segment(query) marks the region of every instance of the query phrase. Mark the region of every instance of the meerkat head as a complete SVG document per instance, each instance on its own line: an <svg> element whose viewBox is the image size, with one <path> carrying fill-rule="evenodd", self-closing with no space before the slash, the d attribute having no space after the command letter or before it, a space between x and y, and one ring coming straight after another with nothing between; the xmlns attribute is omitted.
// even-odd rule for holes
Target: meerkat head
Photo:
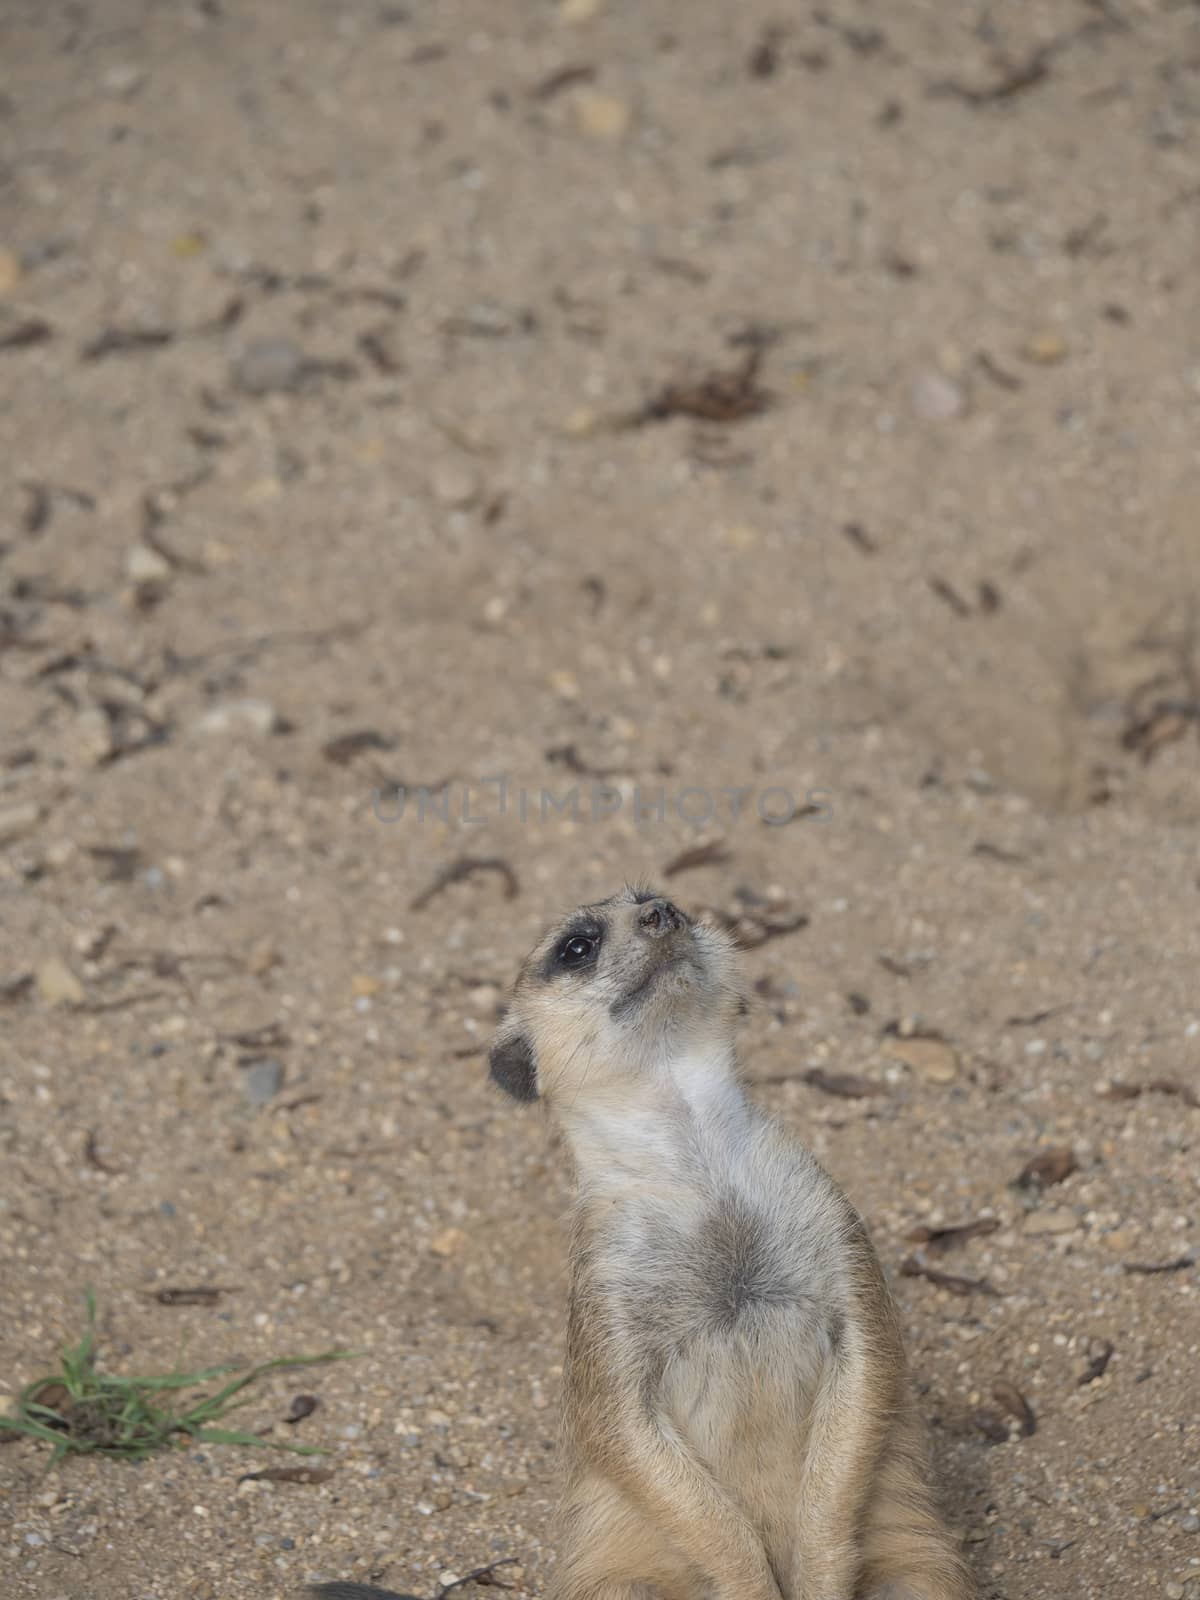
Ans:
<svg viewBox="0 0 1200 1600"><path fill-rule="evenodd" d="M508 1010L490 1051L490 1076L516 1100L546 1099L551 1106L628 1084L668 1071L673 1059L729 1053L736 1018L746 1010L733 941L723 930L694 920L654 890L627 887L605 901L573 910L551 928L523 963Z"/></svg>

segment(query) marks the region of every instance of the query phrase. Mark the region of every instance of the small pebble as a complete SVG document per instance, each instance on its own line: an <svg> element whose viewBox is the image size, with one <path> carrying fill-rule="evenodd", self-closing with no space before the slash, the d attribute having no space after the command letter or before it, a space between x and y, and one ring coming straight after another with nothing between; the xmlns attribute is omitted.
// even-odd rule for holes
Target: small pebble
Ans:
<svg viewBox="0 0 1200 1600"><path fill-rule="evenodd" d="M284 1079L284 1068L279 1060L272 1058L264 1058L251 1064L244 1072L243 1088L247 1098L254 1105L265 1105L281 1090Z"/></svg>
<svg viewBox="0 0 1200 1600"><path fill-rule="evenodd" d="M1062 336L1054 331L1044 331L1036 334L1028 341L1023 352L1027 360L1036 364L1051 365L1061 363L1067 356L1068 348Z"/></svg>
<svg viewBox="0 0 1200 1600"><path fill-rule="evenodd" d="M40 996L48 1005L79 1004L85 997L85 989L64 961L57 957L51 957L36 969L36 982Z"/></svg>
<svg viewBox="0 0 1200 1600"><path fill-rule="evenodd" d="M1037 1210L1030 1212L1025 1219L1024 1230L1027 1235L1057 1235L1076 1230L1080 1223L1074 1211L1064 1206Z"/></svg>
<svg viewBox="0 0 1200 1600"><path fill-rule="evenodd" d="M457 1253L467 1242L468 1235L461 1228L451 1227L446 1229L434 1237L430 1244L430 1250L436 1255L443 1258L447 1258Z"/></svg>
<svg viewBox="0 0 1200 1600"><path fill-rule="evenodd" d="M146 69L134 63L118 63L107 70L103 77L103 87L108 94L120 98L130 98L141 88L147 77Z"/></svg>
<svg viewBox="0 0 1200 1600"><path fill-rule="evenodd" d="M919 417L932 421L947 421L962 415L966 408L966 399L963 389L951 379L935 370L919 373L912 382L911 395L913 407Z"/></svg>
<svg viewBox="0 0 1200 1600"><path fill-rule="evenodd" d="M581 691L578 679L570 669L557 669L549 674L549 684L553 691L561 698L568 701L574 701L579 699Z"/></svg>
<svg viewBox="0 0 1200 1600"><path fill-rule="evenodd" d="M277 947L268 937L257 941L252 947L247 958L246 967L249 974L256 977L264 976L280 963L281 959Z"/></svg>
<svg viewBox="0 0 1200 1600"><path fill-rule="evenodd" d="M268 701L255 698L246 698L223 703L212 708L201 716L195 725L201 733L216 735L247 733L266 736L280 730L281 720L274 706Z"/></svg>
<svg viewBox="0 0 1200 1600"><path fill-rule="evenodd" d="M20 259L13 251L0 247L0 297L9 296L19 286L22 276Z"/></svg>
<svg viewBox="0 0 1200 1600"><path fill-rule="evenodd" d="M157 551L146 545L138 544L130 548L126 555L125 568L128 578L135 583L156 583L166 581L171 575L170 563Z"/></svg>
<svg viewBox="0 0 1200 1600"><path fill-rule="evenodd" d="M632 111L627 102L600 90L585 88L575 93L574 112L577 125L581 132L592 138L615 142L625 137L632 121Z"/></svg>
<svg viewBox="0 0 1200 1600"><path fill-rule="evenodd" d="M32 802L23 802L0 807L0 847L18 840L34 829L40 820L41 813L37 805Z"/></svg>
<svg viewBox="0 0 1200 1600"><path fill-rule="evenodd" d="M958 1057L953 1047L943 1040L918 1037L890 1041L885 1048L888 1056L905 1064L927 1082L942 1084L953 1082L958 1072Z"/></svg>
<svg viewBox="0 0 1200 1600"><path fill-rule="evenodd" d="M746 550L756 548L762 541L762 535L759 529L753 526L745 524L736 524L724 529L724 542L731 548L737 550Z"/></svg>
<svg viewBox="0 0 1200 1600"><path fill-rule="evenodd" d="M307 363L304 353L292 340L281 338L271 338L252 341L233 364L232 375L234 383L248 394L255 395L292 390L302 381Z"/></svg>
<svg viewBox="0 0 1200 1600"><path fill-rule="evenodd" d="M458 509L467 509L479 499L481 489L478 475L467 464L451 460L438 463L433 469L430 481L431 490L436 498L446 506Z"/></svg>
<svg viewBox="0 0 1200 1600"><path fill-rule="evenodd" d="M485 337L501 337L514 331L514 318L512 313L504 307L493 302L484 301L476 303L469 307L464 318L465 327L474 335Z"/></svg>
<svg viewBox="0 0 1200 1600"><path fill-rule="evenodd" d="M100 707L88 707L78 713L70 730L71 753L82 765L100 766L113 754L114 746L112 725L106 713Z"/></svg>

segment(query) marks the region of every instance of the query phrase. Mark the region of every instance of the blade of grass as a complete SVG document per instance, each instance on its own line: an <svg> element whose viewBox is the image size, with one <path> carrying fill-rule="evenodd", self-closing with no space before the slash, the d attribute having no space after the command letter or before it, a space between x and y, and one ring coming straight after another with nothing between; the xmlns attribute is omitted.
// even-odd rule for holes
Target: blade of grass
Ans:
<svg viewBox="0 0 1200 1600"><path fill-rule="evenodd" d="M35 1418L25 1415L14 1415L0 1418L0 1426L9 1431L41 1439L59 1446L63 1443L64 1437L63 1433L44 1424Z"/></svg>
<svg viewBox="0 0 1200 1600"><path fill-rule="evenodd" d="M279 1358L257 1365L232 1381L204 1403L207 1408L222 1406L228 1399L268 1372L285 1368L321 1364L352 1358L364 1352L345 1350L337 1350L311 1356ZM211 1415L222 1415L224 1411L211 1411Z"/></svg>

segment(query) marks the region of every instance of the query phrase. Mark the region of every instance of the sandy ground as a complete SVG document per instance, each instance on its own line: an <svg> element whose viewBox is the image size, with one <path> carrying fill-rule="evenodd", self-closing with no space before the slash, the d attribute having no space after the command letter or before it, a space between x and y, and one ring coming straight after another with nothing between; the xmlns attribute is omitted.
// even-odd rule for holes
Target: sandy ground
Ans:
<svg viewBox="0 0 1200 1600"><path fill-rule="evenodd" d="M263 1383L242 1421L328 1449L324 1483L238 1482L271 1453L197 1446L135 1465L0 1447L0 1555L11 1600L276 1600L313 1576L368 1576L422 1596L492 1559L517 1593L539 1593L549 1574L567 1189L539 1118L504 1106L484 1081L482 1046L518 960L549 914L713 845L666 881L684 905L745 914L759 1004L744 1038L755 1095L808 1139L865 1213L897 1290L948 1505L988 1598L1200 1596L1200 933L1200 303L1200 11L1177 0L779 4L613 0L257 0L6 0L0 26L0 1387L10 1393L48 1368L96 1289L102 1364L127 1373L356 1345L360 1359ZM1065 1146L1057 1183L1013 1187L1030 1159ZM220 1286L213 1304L162 1305L158 1289ZM918 1231L984 1219L989 1229L939 1247ZM297 1390L321 1402L294 1430L282 1421ZM502 863L438 886L462 857Z"/></svg>

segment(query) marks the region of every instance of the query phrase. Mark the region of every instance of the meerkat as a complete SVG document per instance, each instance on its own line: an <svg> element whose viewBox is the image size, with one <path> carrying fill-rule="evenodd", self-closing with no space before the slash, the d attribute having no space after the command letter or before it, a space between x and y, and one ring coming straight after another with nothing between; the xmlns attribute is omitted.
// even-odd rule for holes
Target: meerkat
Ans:
<svg viewBox="0 0 1200 1600"><path fill-rule="evenodd" d="M517 1102L542 1102L567 1144L576 1177L561 1438L566 1483L551 1600L949 1600L971 1600L973 1585L931 1491L923 1441L910 1394L897 1313L861 1218L804 1145L753 1105L738 1074L733 1035L746 1006L734 943L723 930L695 921L658 893L630 888L560 919L525 960L489 1055L490 1077ZM400 1600L386 1592L342 1583L317 1590L324 1600Z"/></svg>
<svg viewBox="0 0 1200 1600"><path fill-rule="evenodd" d="M524 963L490 1054L490 1076L517 1101L542 1101L570 1151L576 1181L563 1404L564 1501L553 1600L697 1600L967 1600L974 1593L955 1541L937 1510L908 1380L897 1312L862 1220L807 1148L752 1104L738 1073L733 1036L745 1003L735 944L723 930L693 920L657 892L629 888L605 901L573 911L547 934Z"/></svg>

